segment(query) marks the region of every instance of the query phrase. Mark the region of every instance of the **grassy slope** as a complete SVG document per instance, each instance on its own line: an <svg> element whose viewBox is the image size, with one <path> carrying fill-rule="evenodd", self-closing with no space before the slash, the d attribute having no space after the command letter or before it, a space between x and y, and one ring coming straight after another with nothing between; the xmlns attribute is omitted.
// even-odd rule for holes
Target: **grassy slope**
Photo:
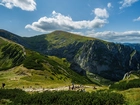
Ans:
<svg viewBox="0 0 140 105"><path fill-rule="evenodd" d="M24 51L22 47L15 43L0 37L0 70L2 70L10 68L15 66L21 64L21 63L24 59Z"/></svg>
<svg viewBox="0 0 140 105"><path fill-rule="evenodd" d="M14 87L21 88L24 86L25 88L29 88L27 87L31 86L35 88L39 88L42 87L46 88L50 87L49 88L62 86L66 86L71 85L71 82L82 84L91 83L89 80L84 77L83 77L78 74L74 72L68 68L69 64L65 59L63 59L57 58L53 56L54 57L48 56L46 64L43 70L28 69L23 66L23 65L15 67L7 71L1 71L0 74L0 85L2 82L6 83L6 87L9 88L16 88ZM55 66L54 64L55 62ZM62 65L63 63L63 67ZM58 62L60 63L57 63Z"/></svg>
<svg viewBox="0 0 140 105"><path fill-rule="evenodd" d="M65 58L60 58L49 56L50 57L45 56L33 51L25 49L23 50L22 46L8 40L1 38L0 39L0 58L1 56L0 62L1 66L1 70L7 70L5 71L0 71L0 84L4 82L5 83L7 88L24 87L34 86L35 87L42 87L40 86L47 87L55 87L62 86L60 85L66 86L71 84L71 82L84 84L88 83L92 83L85 77L81 76L73 71L69 68L70 65ZM19 61L24 55L24 60L19 62ZM13 68L8 70L7 71L8 68Z"/></svg>
<svg viewBox="0 0 140 105"><path fill-rule="evenodd" d="M0 78L0 83L4 82L6 84L6 88L20 88L24 87L25 88L29 88L31 86L34 88L38 88L45 87L43 88L52 87L58 87L62 85L67 86L69 83L70 85L71 80L67 78L68 79L64 80L63 79L64 78L66 77L63 75L59 75L59 74L55 76L52 75L51 72L47 71L35 70L32 69L30 70L26 68L21 65L21 66L16 67L7 71L1 71L0 74L1 75ZM57 79L57 77L62 77L62 79L62 80ZM51 77L53 78L50 78Z"/></svg>
<svg viewBox="0 0 140 105"><path fill-rule="evenodd" d="M96 40L94 38L86 37L74 34L66 32L60 31L56 31L51 33L45 36L47 37L45 39L52 45L54 45L51 47L58 48L62 47L67 46L74 43L75 42L84 42L88 40Z"/></svg>
<svg viewBox="0 0 140 105"><path fill-rule="evenodd" d="M123 94L126 99L126 103L129 105L139 105L140 103L140 96L139 91L140 93L140 88L133 88L126 90L117 92Z"/></svg>
<svg viewBox="0 0 140 105"><path fill-rule="evenodd" d="M109 88L119 90L123 90L131 88L135 87L133 88L138 87L140 86L140 70L137 71L136 71L132 73L124 79L117 82L113 84L111 84L113 85Z"/></svg>
<svg viewBox="0 0 140 105"><path fill-rule="evenodd" d="M123 94L126 100L126 103L129 105L139 105L140 103L140 99L139 101L140 97L140 93L139 95L140 89L140 87L136 87L138 88L132 88L121 90L112 90L114 91L118 93L119 93ZM140 71L136 71L138 72L132 72L134 73L130 74L130 77L115 83L116 84L121 84L122 82L127 84L129 82L133 80L135 81L136 80L140 79Z"/></svg>

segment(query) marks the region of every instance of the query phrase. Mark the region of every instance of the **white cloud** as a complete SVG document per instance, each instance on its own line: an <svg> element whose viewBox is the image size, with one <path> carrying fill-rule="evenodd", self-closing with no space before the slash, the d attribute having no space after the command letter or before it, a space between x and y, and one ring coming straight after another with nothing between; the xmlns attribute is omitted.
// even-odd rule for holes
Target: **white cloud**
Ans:
<svg viewBox="0 0 140 105"><path fill-rule="evenodd" d="M118 3L122 4L123 5L119 8L121 9L131 6L132 4L140 0L122 0L122 1Z"/></svg>
<svg viewBox="0 0 140 105"><path fill-rule="evenodd" d="M109 16L109 15L106 9L105 8L103 9L99 8L95 8L93 11L97 18L108 18Z"/></svg>
<svg viewBox="0 0 140 105"><path fill-rule="evenodd" d="M132 21L140 21L140 17L137 18Z"/></svg>
<svg viewBox="0 0 140 105"><path fill-rule="evenodd" d="M108 3L107 6L109 8L113 7L111 3Z"/></svg>
<svg viewBox="0 0 140 105"><path fill-rule="evenodd" d="M108 23L106 18L110 16L108 15L106 10L104 8L103 11L105 11L105 13L101 11L98 12L100 13L95 12L96 17L92 20L90 22L90 20L74 21L73 20L71 17L62 15L61 13L58 13L54 11L53 10L52 15L51 17L47 17L45 16L40 18L37 22L33 22L32 24L29 24L24 27L27 29L32 29L36 31L44 32L58 30L62 30L69 31L81 29L87 29L98 28L102 27L107 23ZM100 10L102 10L102 9L97 8ZM100 14L103 13L102 15Z"/></svg>
<svg viewBox="0 0 140 105"><path fill-rule="evenodd" d="M17 7L22 9L23 10L30 11L34 11L36 8L36 4L35 0L2 0L1 2L0 0L0 5L4 6L10 9L14 8L12 7Z"/></svg>
<svg viewBox="0 0 140 105"><path fill-rule="evenodd" d="M86 34L91 37L93 37L108 41L113 42L117 42L122 43L127 42L131 43L129 42L134 43L139 43L140 37L140 31L130 31L120 32L108 31L98 32L92 31L88 31Z"/></svg>

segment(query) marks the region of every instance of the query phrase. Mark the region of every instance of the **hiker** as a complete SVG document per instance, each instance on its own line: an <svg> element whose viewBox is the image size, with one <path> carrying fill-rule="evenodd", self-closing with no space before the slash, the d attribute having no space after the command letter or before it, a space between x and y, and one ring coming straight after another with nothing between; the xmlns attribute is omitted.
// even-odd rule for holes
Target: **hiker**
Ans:
<svg viewBox="0 0 140 105"><path fill-rule="evenodd" d="M5 83L2 83L2 88L6 87L5 86Z"/></svg>

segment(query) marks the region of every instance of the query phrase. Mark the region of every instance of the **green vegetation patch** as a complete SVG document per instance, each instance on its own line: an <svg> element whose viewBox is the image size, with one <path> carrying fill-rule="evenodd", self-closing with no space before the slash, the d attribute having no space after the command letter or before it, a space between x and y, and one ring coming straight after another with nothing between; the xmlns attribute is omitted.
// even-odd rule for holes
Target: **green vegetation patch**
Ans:
<svg viewBox="0 0 140 105"><path fill-rule="evenodd" d="M140 88L140 79L134 79L132 80L126 81L122 81L114 84L110 86L110 89L123 90L125 90L131 88Z"/></svg>
<svg viewBox="0 0 140 105"><path fill-rule="evenodd" d="M21 104L22 105L56 105L121 105L125 103L125 101L123 95L117 93L109 92L99 91L90 93L86 92L82 92L68 91L53 91L55 92L46 91L42 93L36 93L30 94L18 89L9 89L11 90L4 89L0 89L0 100L7 99L8 99L12 102L9 104L17 105Z"/></svg>
<svg viewBox="0 0 140 105"><path fill-rule="evenodd" d="M126 101L126 105L139 105L140 103L140 96L139 91L140 93L140 88L132 88L130 89L118 92L119 93L123 94L124 98L125 96Z"/></svg>
<svg viewBox="0 0 140 105"><path fill-rule="evenodd" d="M25 54L24 56L24 49L23 51L24 47L23 49L20 45L13 43L15 42L11 42L6 40L4 41L5 40L1 41L0 39L1 43L0 41L0 70L5 70L21 64L24 59Z"/></svg>
<svg viewBox="0 0 140 105"><path fill-rule="evenodd" d="M43 63L47 62L45 57L36 52L31 51L27 51L28 56L27 54L26 58L23 63L24 67L25 67L29 69L42 70L46 69L44 68L42 63Z"/></svg>

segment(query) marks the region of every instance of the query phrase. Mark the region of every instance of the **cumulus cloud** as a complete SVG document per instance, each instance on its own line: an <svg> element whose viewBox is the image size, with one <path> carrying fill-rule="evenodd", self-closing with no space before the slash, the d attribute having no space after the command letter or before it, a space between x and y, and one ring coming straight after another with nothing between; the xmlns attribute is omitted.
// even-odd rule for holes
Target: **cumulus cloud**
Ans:
<svg viewBox="0 0 140 105"><path fill-rule="evenodd" d="M121 9L131 6L132 4L140 0L121 0L123 1L119 2L122 6L119 8Z"/></svg>
<svg viewBox="0 0 140 105"><path fill-rule="evenodd" d="M17 7L22 9L23 10L30 11L34 11L36 8L36 4L35 0L2 0L1 2L0 0L0 5L4 6L10 9L14 8L12 7Z"/></svg>
<svg viewBox="0 0 140 105"><path fill-rule="evenodd" d="M107 5L108 8L111 8L112 6L111 2L110 4L109 2Z"/></svg>
<svg viewBox="0 0 140 105"><path fill-rule="evenodd" d="M91 20L74 21L73 20L70 16L66 16L61 14L62 13L58 13L54 11L53 10L52 15L51 17L47 17L45 16L40 18L37 22L33 22L32 24L29 24L24 27L27 29L32 29L36 31L44 32L56 30L62 30L69 31L81 29L86 29L99 28L104 26L107 22L107 17L109 17L109 15L108 15L106 10L105 9L101 10L103 9L97 9L99 10L95 10L95 12L94 12L96 16L93 20L89 21ZM101 14L102 13L104 14Z"/></svg>
<svg viewBox="0 0 140 105"><path fill-rule="evenodd" d="M95 8L93 11L97 18L108 18L109 16L109 15L106 9L105 8L103 9L99 8Z"/></svg>
<svg viewBox="0 0 140 105"><path fill-rule="evenodd" d="M120 32L108 31L98 32L92 31L88 31L86 34L91 37L93 37L101 39L112 42L117 42L122 43L127 42L131 43L129 42L134 43L139 43L140 37L140 31L130 31Z"/></svg>
<svg viewBox="0 0 140 105"><path fill-rule="evenodd" d="M140 21L140 17L137 18L132 21Z"/></svg>

